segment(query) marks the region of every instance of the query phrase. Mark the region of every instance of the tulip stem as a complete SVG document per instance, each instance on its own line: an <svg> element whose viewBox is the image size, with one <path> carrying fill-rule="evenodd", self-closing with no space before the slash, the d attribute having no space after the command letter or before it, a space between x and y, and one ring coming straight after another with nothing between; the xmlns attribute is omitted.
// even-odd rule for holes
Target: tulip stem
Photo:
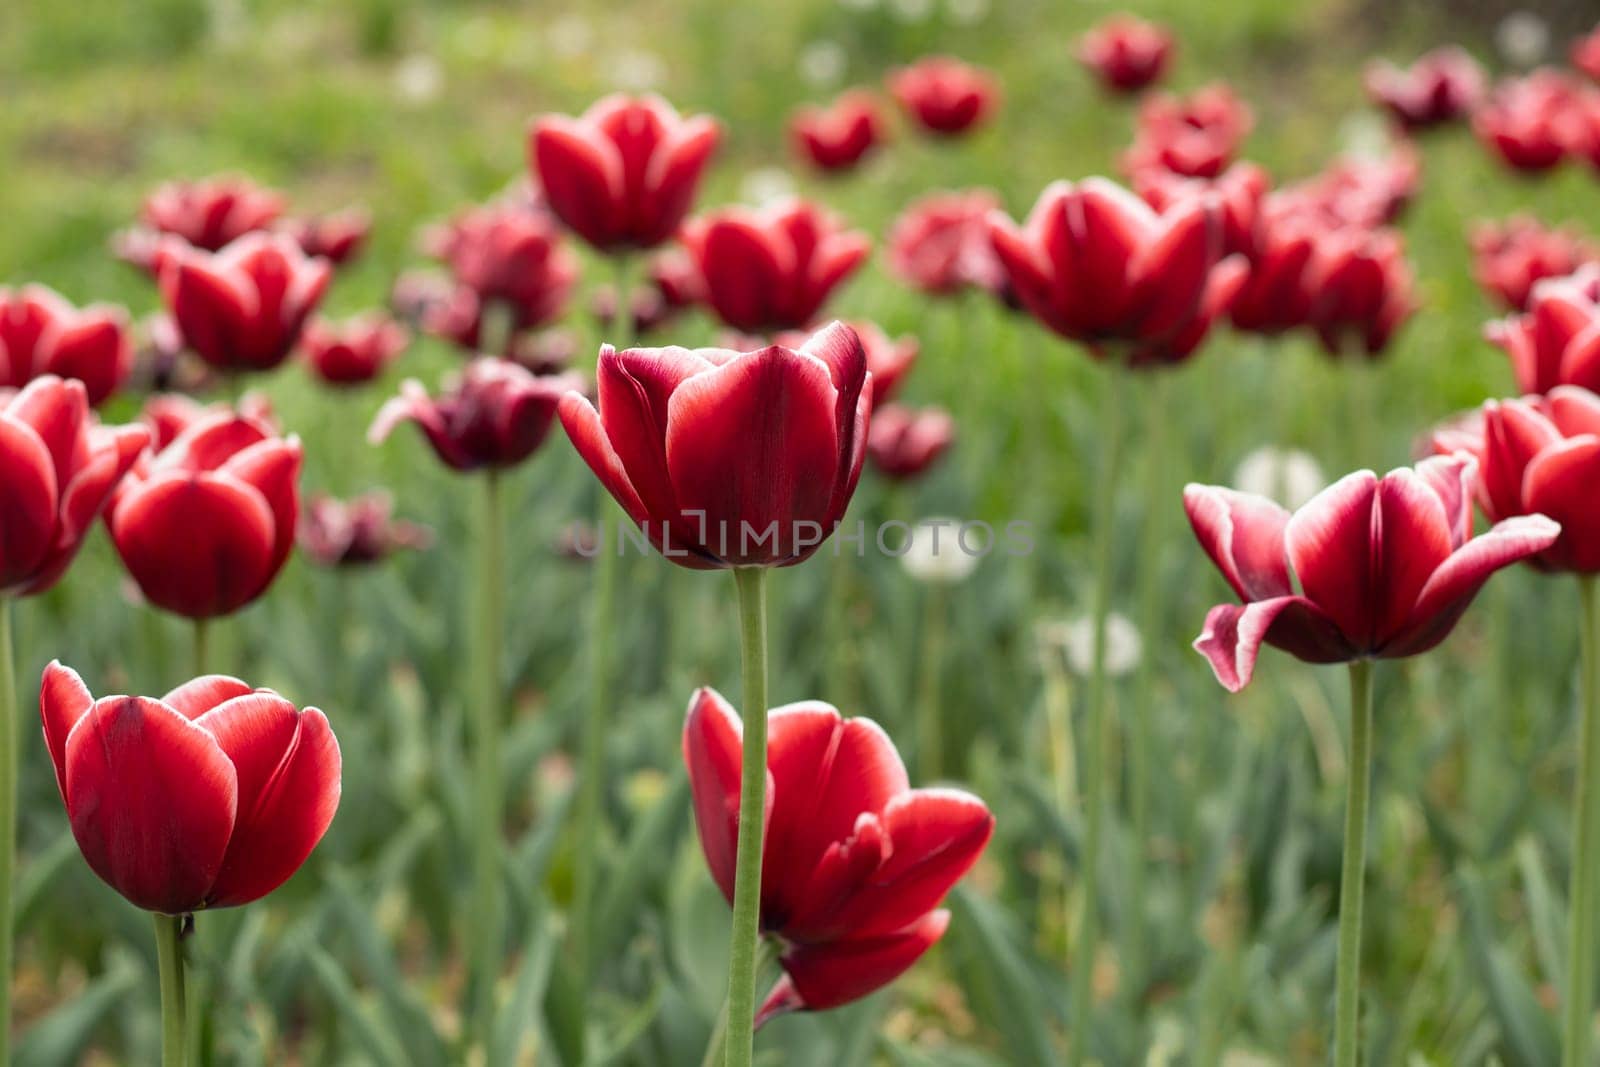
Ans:
<svg viewBox="0 0 1600 1067"><path fill-rule="evenodd" d="M1372 766L1372 662L1360 658L1349 664L1351 693L1350 746L1346 785L1347 791L1339 905L1335 1027L1335 1067L1356 1067L1358 1060L1358 1035L1361 949L1368 812Z"/></svg>
<svg viewBox="0 0 1600 1067"><path fill-rule="evenodd" d="M478 626L472 640L479 659L473 673L477 685L473 709L472 757L476 790L474 869L474 902L471 920L470 963L471 1019L485 1050L489 1047L494 1007L494 989L500 969L499 930L499 888L503 822L501 772L501 731L503 695L501 657L503 610L504 536L500 474L491 468L484 476L480 518L478 583L476 609Z"/></svg>
<svg viewBox="0 0 1600 1067"><path fill-rule="evenodd" d="M1600 863L1600 598L1595 575L1579 575L1581 652L1579 767L1574 798L1573 836L1569 899L1568 973L1564 1019L1565 1034L1563 1064L1567 1067L1588 1067L1592 1057L1595 956L1596 863Z"/></svg>
<svg viewBox="0 0 1600 1067"><path fill-rule="evenodd" d="M1106 647L1113 570L1112 547L1115 524L1116 488L1120 466L1122 409L1128 371L1115 361L1106 367L1107 380L1101 415L1102 463L1094 493L1095 501L1090 520L1093 525L1093 556L1094 572L1092 596L1093 648L1086 714L1087 739L1081 750L1085 825L1081 863L1082 907L1072 967L1070 1064L1075 1067L1087 1060L1099 919L1099 877L1105 814L1105 773L1108 756Z"/></svg>
<svg viewBox="0 0 1600 1067"><path fill-rule="evenodd" d="M158 965L162 1018L162 1067L184 1067L186 1059L186 1036L184 970L180 939L183 917L153 913Z"/></svg>
<svg viewBox="0 0 1600 1067"><path fill-rule="evenodd" d="M10 991L12 972L13 918L13 889L16 843L16 815L18 760L18 696L15 664L12 598L0 596L0 1064L10 1063Z"/></svg>
<svg viewBox="0 0 1600 1067"><path fill-rule="evenodd" d="M755 986L759 923L767 759L767 646L765 569L754 567L734 569L740 608L741 661L744 684L742 762L732 937L730 949L726 1067L750 1067L752 1059Z"/></svg>

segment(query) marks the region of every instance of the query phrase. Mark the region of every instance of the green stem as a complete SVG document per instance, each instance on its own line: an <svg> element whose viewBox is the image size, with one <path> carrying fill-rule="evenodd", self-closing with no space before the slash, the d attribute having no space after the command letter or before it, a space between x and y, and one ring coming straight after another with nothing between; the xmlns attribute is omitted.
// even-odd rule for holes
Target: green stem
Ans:
<svg viewBox="0 0 1600 1067"><path fill-rule="evenodd" d="M501 966L499 887L503 824L501 769L501 728L504 715L501 652L503 619L504 531L500 474L492 469L485 474L480 505L479 566L476 606L477 627L472 639L478 658L473 673L476 695L473 704L472 759L475 781L474 905L471 920L470 960L473 1032L487 1051L491 1037L495 987Z"/></svg>
<svg viewBox="0 0 1600 1067"><path fill-rule="evenodd" d="M948 613L946 587L937 582L929 588L925 609L923 646L920 658L919 693L916 706L919 717L917 736L919 751L919 779L927 783L938 779L942 773L943 736L942 727L942 674Z"/></svg>
<svg viewBox="0 0 1600 1067"><path fill-rule="evenodd" d="M1372 757L1372 663L1367 660L1356 660L1349 664L1351 695L1350 740L1339 911L1335 1028L1335 1067L1357 1067L1359 1047L1358 1036L1363 897Z"/></svg>
<svg viewBox="0 0 1600 1067"><path fill-rule="evenodd" d="M722 1067L725 1061L729 1009L726 999L719 1012L701 1062L701 1067ZM755 969L758 982L761 975L777 958L777 946L772 942L763 940L759 946Z"/></svg>
<svg viewBox="0 0 1600 1067"><path fill-rule="evenodd" d="M184 970L180 937L183 917L152 913L157 950L162 1020L162 1067L184 1067L186 1060L186 1038Z"/></svg>
<svg viewBox="0 0 1600 1067"><path fill-rule="evenodd" d="M199 677L207 674L207 667L210 661L209 649L210 641L210 620L203 618L196 618L193 624L193 665L195 676Z"/></svg>
<svg viewBox="0 0 1600 1067"><path fill-rule="evenodd" d="M1564 1063L1565 1067L1588 1067L1592 1059L1595 956L1596 864L1600 864L1600 598L1597 594L1597 579L1592 575L1579 576L1580 605L1581 671L1580 765L1575 788L1569 906L1568 974L1564 1018Z"/></svg>
<svg viewBox="0 0 1600 1067"><path fill-rule="evenodd" d="M10 990L13 967L13 892L15 857L18 760L18 694L15 664L12 598L0 596L0 1064L10 1063Z"/></svg>
<svg viewBox="0 0 1600 1067"><path fill-rule="evenodd" d="M732 937L730 949L726 1067L750 1067L753 1049L753 1023L762 862L767 758L767 693L766 572L763 568L735 568L740 610L741 659L744 684L742 765Z"/></svg>
<svg viewBox="0 0 1600 1067"><path fill-rule="evenodd" d="M1071 1042L1069 1062L1073 1067L1085 1062L1090 1028L1094 968L1098 938L1100 866L1106 802L1105 773L1108 756L1106 645L1112 583L1112 547L1115 523L1116 485L1120 472L1121 422L1127 373L1120 362L1112 361L1105 368L1108 375L1102 413L1102 464L1094 494L1094 509L1089 520L1093 525L1094 580L1092 597L1093 651L1086 714L1087 739L1082 749L1083 803L1086 821L1081 869L1082 911L1074 954L1071 990Z"/></svg>

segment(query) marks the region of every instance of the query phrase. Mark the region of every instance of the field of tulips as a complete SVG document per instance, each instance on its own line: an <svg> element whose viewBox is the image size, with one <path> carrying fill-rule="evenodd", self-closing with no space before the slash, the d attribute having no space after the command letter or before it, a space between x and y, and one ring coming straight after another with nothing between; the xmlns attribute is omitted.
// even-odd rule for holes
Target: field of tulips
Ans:
<svg viewBox="0 0 1600 1067"><path fill-rule="evenodd" d="M522 5L474 0L152 0L131 17L113 0L7 0L0 45L0 841L0 1064L954 1067L1315 1064L1592 1066L1600 1060L1600 14L1586 1L1140 0L1132 11L1052 0L818 0Z"/></svg>

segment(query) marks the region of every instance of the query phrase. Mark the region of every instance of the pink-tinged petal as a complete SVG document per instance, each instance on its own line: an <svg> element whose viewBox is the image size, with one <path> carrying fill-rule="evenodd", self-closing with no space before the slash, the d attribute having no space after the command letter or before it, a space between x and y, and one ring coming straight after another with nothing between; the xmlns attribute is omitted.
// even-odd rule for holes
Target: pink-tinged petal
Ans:
<svg viewBox="0 0 1600 1067"><path fill-rule="evenodd" d="M223 862L206 902L209 907L237 906L258 899L284 883L303 864L330 824L339 804L341 759L338 744L322 712L312 707L301 711L275 693L257 692L230 700L197 719L195 724L211 733L236 768L238 785L237 817Z"/></svg>
<svg viewBox="0 0 1600 1067"><path fill-rule="evenodd" d="M1184 491L1185 511L1201 545L1237 594L1244 602L1288 595L1293 591L1287 563L1285 533L1291 514L1271 500L1222 487L1189 484Z"/></svg>
<svg viewBox="0 0 1600 1067"><path fill-rule="evenodd" d="M1472 536L1473 526L1472 504L1475 485L1478 480L1479 461L1474 453L1462 454L1442 454L1428 457L1416 464L1415 471L1438 498L1444 509L1447 524L1452 540L1452 550L1461 546Z"/></svg>
<svg viewBox="0 0 1600 1067"><path fill-rule="evenodd" d="M1542 514L1561 525L1561 538L1548 555L1551 564L1583 573L1600 573L1600 438L1588 434L1560 442L1540 453L1528 466L1524 486L1524 498L1529 511Z"/></svg>
<svg viewBox="0 0 1600 1067"><path fill-rule="evenodd" d="M173 708L190 720L197 719L222 704L237 697L252 694L255 690L250 685L236 678L223 675L206 675L187 682L162 697L162 702Z"/></svg>
<svg viewBox="0 0 1600 1067"><path fill-rule="evenodd" d="M673 392L686 380L711 368L711 363L693 351L678 347L624 350L620 354L607 344L600 351L597 372L599 407L604 435L627 474L627 479L648 512L656 516L673 516L677 510L666 458L666 443L669 405Z"/></svg>
<svg viewBox="0 0 1600 1067"><path fill-rule="evenodd" d="M58 497L52 457L37 433L30 426L0 412L0 590L31 577L49 550L55 531Z"/></svg>
<svg viewBox="0 0 1600 1067"><path fill-rule="evenodd" d="M1386 475L1377 485L1376 504L1378 539L1374 552L1373 603L1375 615L1373 646L1379 648L1407 625L1419 592L1456 547L1442 500L1423 477L1412 470L1403 468ZM1466 492L1458 490L1459 499L1466 500Z"/></svg>
<svg viewBox="0 0 1600 1067"><path fill-rule="evenodd" d="M586 397L576 391L563 396L558 407L558 413L566 433L578 452L608 491L634 522L643 524L650 516L628 478L620 460L606 435L599 413Z"/></svg>
<svg viewBox="0 0 1600 1067"><path fill-rule="evenodd" d="M259 492L270 508L274 521L274 541L268 569L267 582L277 573L293 548L299 513L298 479L304 451L297 437L285 439L269 439L236 454L220 469L223 474L230 475Z"/></svg>
<svg viewBox="0 0 1600 1067"><path fill-rule="evenodd" d="M1562 383L1590 390L1600 390L1600 321L1594 321L1568 344L1561 358L1560 379Z"/></svg>
<svg viewBox="0 0 1600 1067"><path fill-rule="evenodd" d="M582 124L561 116L549 116L536 122L529 139L530 162L552 211L570 228L596 247L610 247L625 221L622 217L624 187L621 161L610 144L589 134Z"/></svg>
<svg viewBox="0 0 1600 1067"><path fill-rule="evenodd" d="M1242 605L1222 604L1209 611L1202 632L1192 646L1209 660L1218 681L1230 692L1238 692L1250 683L1262 642L1269 642L1304 661L1315 663L1345 662L1361 655L1316 604L1300 596L1284 596Z"/></svg>
<svg viewBox="0 0 1600 1067"><path fill-rule="evenodd" d="M48 665L42 676L40 695L40 709L44 738L51 758L58 787L64 802L66 798L65 777L65 762L67 742L73 728L94 703L92 695L77 672L55 660Z"/></svg>
<svg viewBox="0 0 1600 1067"><path fill-rule="evenodd" d="M1542 515L1516 517L1502 522L1484 534L1469 541L1439 567L1421 593L1407 628L1379 652L1385 658L1408 656L1429 650L1447 636L1480 588L1493 572L1549 549L1560 535L1561 526Z"/></svg>
<svg viewBox="0 0 1600 1067"><path fill-rule="evenodd" d="M474 465L473 459L453 436L437 404L418 381L409 379L401 383L399 395L386 401L375 417L367 435L369 443L378 444L386 440L396 427L407 420L416 423L441 461L456 470L470 470Z"/></svg>
<svg viewBox="0 0 1600 1067"><path fill-rule="evenodd" d="M733 899L742 760L742 725L736 712L717 691L702 687L691 696L683 734L683 752L690 782L697 828L711 876L731 904ZM769 779L769 815L771 791Z"/></svg>
<svg viewBox="0 0 1600 1067"><path fill-rule="evenodd" d="M212 736L160 702L140 697L112 697L99 700L79 721L67 739L64 763L65 798L73 834L90 868L138 908L180 915L202 906L222 864L234 823L237 800L237 780L233 765Z"/></svg>
<svg viewBox="0 0 1600 1067"><path fill-rule="evenodd" d="M780 959L786 974L758 1011L759 1024L790 1010L824 1010L857 1000L889 984L911 967L946 931L950 917L949 912L941 910L930 913L913 927L889 936L812 945L794 945Z"/></svg>
<svg viewBox="0 0 1600 1067"><path fill-rule="evenodd" d="M1378 478L1369 470L1351 473L1323 491L1292 516L1284 532L1289 559L1306 598L1314 602L1357 647L1369 648L1374 626L1374 505Z"/></svg>
<svg viewBox="0 0 1600 1067"><path fill-rule="evenodd" d="M272 437L271 430L260 421L228 410L207 415L185 428L175 440L158 455L155 470L213 471L220 468L239 452Z"/></svg>

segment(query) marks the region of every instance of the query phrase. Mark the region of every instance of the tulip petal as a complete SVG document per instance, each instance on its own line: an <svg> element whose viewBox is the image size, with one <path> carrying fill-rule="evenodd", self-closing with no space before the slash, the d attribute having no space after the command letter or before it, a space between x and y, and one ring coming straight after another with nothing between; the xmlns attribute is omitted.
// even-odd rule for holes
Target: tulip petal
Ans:
<svg viewBox="0 0 1600 1067"><path fill-rule="evenodd" d="M709 300L718 316L735 329L757 332L775 328L796 328L803 326L783 303L793 291L797 260L794 248L770 235L764 227L744 217L720 217L707 226L699 241L697 262Z"/></svg>
<svg viewBox="0 0 1600 1067"><path fill-rule="evenodd" d="M582 124L561 116L547 116L536 123L529 139L530 162L552 211L570 228L599 249L609 247L619 235L624 191L622 165L613 146L603 138L591 136Z"/></svg>
<svg viewBox="0 0 1600 1067"><path fill-rule="evenodd" d="M1218 259L1221 241L1220 224L1214 213L1201 200L1192 200L1176 208L1163 220L1164 228L1159 237L1146 245L1130 267L1134 280L1133 305L1142 311L1138 332L1144 337L1160 337L1175 331L1197 315L1206 292L1209 276Z"/></svg>
<svg viewBox="0 0 1600 1067"><path fill-rule="evenodd" d="M578 452L607 490L635 522L642 524L648 520L650 513L642 503L607 436L599 413L589 399L576 391L563 396L558 406L558 413L566 433Z"/></svg>
<svg viewBox="0 0 1600 1067"><path fill-rule="evenodd" d="M55 532L58 496L53 461L48 449L32 427L11 416L9 411L0 412L0 590L30 577L47 553Z"/></svg>
<svg viewBox="0 0 1600 1067"><path fill-rule="evenodd" d="M51 549L30 579L19 591L21 595L33 595L53 586L74 559L92 523L101 513L118 484L147 446L150 433L142 427L131 426L99 431L107 435L94 450L86 464L76 472L60 503L58 524Z"/></svg>
<svg viewBox="0 0 1600 1067"><path fill-rule="evenodd" d="M1305 596L1316 604L1357 647L1368 647L1373 631L1373 568L1374 504L1378 478L1369 470L1348 475L1321 492L1291 517L1285 531L1288 556Z"/></svg>
<svg viewBox="0 0 1600 1067"><path fill-rule="evenodd" d="M43 732L60 792L64 802L66 798L65 777L65 758L68 739L73 728L94 703L92 695L78 673L55 660L48 665L41 679L40 708Z"/></svg>
<svg viewBox="0 0 1600 1067"><path fill-rule="evenodd" d="M1421 475L1404 467L1385 476L1377 485L1375 526L1379 534L1373 560L1374 647L1381 647L1407 624L1420 591L1455 548L1443 502ZM1457 496L1464 501L1467 496L1458 487Z"/></svg>
<svg viewBox="0 0 1600 1067"><path fill-rule="evenodd" d="M1528 511L1543 514L1561 525L1561 537L1552 553L1562 567L1590 574L1600 572L1600 437L1585 435L1565 440L1541 452L1528 466L1524 486L1524 498Z"/></svg>
<svg viewBox="0 0 1600 1067"><path fill-rule="evenodd" d="M1218 682L1231 692L1238 692L1250 683L1261 644L1267 641L1306 662L1319 663L1343 662L1358 657L1359 653L1317 605L1304 597L1284 596L1242 605L1227 604L1214 607L1208 614L1201 634L1192 646L1209 660Z"/></svg>
<svg viewBox="0 0 1600 1067"><path fill-rule="evenodd" d="M1547 397L1550 419L1564 436L1573 437L1585 434L1600 436L1600 396L1586 389L1569 386L1561 386L1549 393Z"/></svg>
<svg viewBox="0 0 1600 1067"><path fill-rule="evenodd" d="M824 1010L857 1000L889 984L911 967L946 931L950 917L948 910L931 912L912 927L889 936L790 947L780 959L786 974L758 1011L758 1024L792 1010Z"/></svg>
<svg viewBox="0 0 1600 1067"><path fill-rule="evenodd" d="M685 380L711 369L711 362L687 348L629 349L619 353L607 344L600 351L597 373L599 408L605 437L627 473L628 479L648 513L658 516L673 516L677 510L666 460L666 442L670 397Z"/></svg>
<svg viewBox="0 0 1600 1067"><path fill-rule="evenodd" d="M243 450L231 457L221 469L221 473L231 476L260 493L273 515L274 540L269 564L262 588L277 574L293 548L299 513L299 498L297 482L302 462L303 450L298 438L291 437L286 440L273 438Z"/></svg>
<svg viewBox="0 0 1600 1067"><path fill-rule="evenodd" d="M697 829L711 875L729 902L733 900L742 761L742 725L736 712L717 691L702 687L691 698L683 734L683 751L691 787ZM769 776L767 814L771 814L772 787Z"/></svg>
<svg viewBox="0 0 1600 1067"><path fill-rule="evenodd" d="M255 692L254 688L239 679L224 675L205 675L191 680L169 692L162 698L162 702L173 708L190 720L197 719L225 702Z"/></svg>
<svg viewBox="0 0 1600 1067"><path fill-rule="evenodd" d="M1293 591L1287 562L1285 536L1291 514L1268 498L1220 487L1191 484L1184 491L1185 510L1200 543L1241 600L1250 601L1289 595Z"/></svg>

